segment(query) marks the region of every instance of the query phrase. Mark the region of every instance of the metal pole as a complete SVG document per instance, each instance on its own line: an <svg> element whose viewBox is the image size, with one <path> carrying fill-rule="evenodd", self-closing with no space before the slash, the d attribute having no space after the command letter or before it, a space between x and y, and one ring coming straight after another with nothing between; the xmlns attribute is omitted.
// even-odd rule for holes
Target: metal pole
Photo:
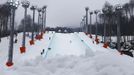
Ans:
<svg viewBox="0 0 134 75"><path fill-rule="evenodd" d="M44 25L44 12L42 12L42 31L43 33Z"/></svg>
<svg viewBox="0 0 134 75"><path fill-rule="evenodd" d="M97 45L99 42L98 35L97 37L98 33L98 21L97 16L99 15L97 15L99 11L97 9L94 13L96 14L96 27L95 40Z"/></svg>
<svg viewBox="0 0 134 75"><path fill-rule="evenodd" d="M92 34L92 25L91 27L92 23L92 13L90 13L90 34Z"/></svg>
<svg viewBox="0 0 134 75"><path fill-rule="evenodd" d="M84 32L84 18L82 18L82 32Z"/></svg>
<svg viewBox="0 0 134 75"><path fill-rule="evenodd" d="M20 47L20 49L21 53L25 53L26 49L25 45L26 39L26 25L27 13L27 8L29 7L30 3L30 2L26 0L22 2L22 8L23 6L25 11L24 14L24 21L23 30L23 34L22 47Z"/></svg>
<svg viewBox="0 0 134 75"><path fill-rule="evenodd" d="M34 20L35 22L35 10L33 8L33 20L32 25L33 23L32 34L32 41L34 41L34 35L35 25Z"/></svg>
<svg viewBox="0 0 134 75"><path fill-rule="evenodd" d="M25 53L26 49L25 45L26 39L26 25L27 13L27 8L29 7L30 3L29 1L25 0L20 3L22 3L22 7L23 7L25 11L24 14L24 19L23 30L23 34L22 47L20 47L20 49L21 53Z"/></svg>
<svg viewBox="0 0 134 75"><path fill-rule="evenodd" d="M85 8L86 12L86 27L85 25L86 29L86 33L88 33L88 12L89 8L87 7Z"/></svg>
<svg viewBox="0 0 134 75"><path fill-rule="evenodd" d="M45 9L45 14L44 25L44 30L46 27L46 7Z"/></svg>
<svg viewBox="0 0 134 75"><path fill-rule="evenodd" d="M118 18L117 31L117 48L119 52L121 48L120 42L121 38L120 28L121 20L121 14L122 6L121 5L117 5L116 9Z"/></svg>
<svg viewBox="0 0 134 75"><path fill-rule="evenodd" d="M106 43L106 25L105 21L106 19L106 15L104 13L104 43Z"/></svg>
<svg viewBox="0 0 134 75"><path fill-rule="evenodd" d="M97 24L98 26L97 14L96 15L96 36L97 38L98 31L98 27Z"/></svg>
<svg viewBox="0 0 134 75"><path fill-rule="evenodd" d="M25 8L24 20L23 31L23 36L22 47L25 47L25 43L26 37L25 39L26 35L26 22L27 12L27 8Z"/></svg>
<svg viewBox="0 0 134 75"><path fill-rule="evenodd" d="M38 29L38 33L37 33L39 36L39 32L40 24L40 12L38 12L38 24L39 28Z"/></svg>
<svg viewBox="0 0 134 75"><path fill-rule="evenodd" d="M13 45L14 39L14 26L15 12L15 7L12 7L11 12L11 14L12 20L10 24L11 24L11 28L10 37L9 47L8 58L8 62L5 64L10 67L11 66L13 65L13 49L14 43Z"/></svg>
<svg viewBox="0 0 134 75"><path fill-rule="evenodd" d="M80 30L82 33L82 20L80 23Z"/></svg>
<svg viewBox="0 0 134 75"><path fill-rule="evenodd" d="M84 16L84 29L86 33L86 21Z"/></svg>
<svg viewBox="0 0 134 75"><path fill-rule="evenodd" d="M119 52L121 48L120 43L121 36L120 31L120 16L121 18L119 11L118 14L118 18L117 31L117 44L118 50Z"/></svg>
<svg viewBox="0 0 134 75"><path fill-rule="evenodd" d="M83 29L85 33L86 31L86 19L85 21L86 16L83 16Z"/></svg>

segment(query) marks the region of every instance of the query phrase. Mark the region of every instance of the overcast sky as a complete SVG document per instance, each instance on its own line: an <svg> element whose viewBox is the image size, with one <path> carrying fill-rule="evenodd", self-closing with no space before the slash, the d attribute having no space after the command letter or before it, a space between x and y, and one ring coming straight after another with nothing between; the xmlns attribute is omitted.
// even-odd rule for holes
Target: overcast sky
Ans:
<svg viewBox="0 0 134 75"><path fill-rule="evenodd" d="M84 9L87 5L90 9L90 11L98 9L102 9L103 5L104 5L105 1L107 1L114 5L117 4L123 4L129 1L130 0L29 0L31 3L31 5L36 5L40 7L44 6L42 5L46 5L48 6L47 11L47 26L55 27L58 26L70 26L74 27L76 26L78 27L80 23L81 19L82 16L85 15L85 11ZM23 17L24 11L22 10L24 10L20 5L17 11L16 18L17 23L21 22L20 21ZM0 0L0 3L2 3L6 1L7 0ZM28 9L28 14L32 14L33 13L29 10Z"/></svg>

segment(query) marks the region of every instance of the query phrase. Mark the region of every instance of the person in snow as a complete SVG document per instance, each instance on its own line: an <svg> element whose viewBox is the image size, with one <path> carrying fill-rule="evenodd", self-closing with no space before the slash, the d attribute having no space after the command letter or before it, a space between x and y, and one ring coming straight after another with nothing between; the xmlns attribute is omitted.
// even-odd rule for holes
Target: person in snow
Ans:
<svg viewBox="0 0 134 75"><path fill-rule="evenodd" d="M49 37L49 40L51 40L51 37Z"/></svg>
<svg viewBox="0 0 134 75"><path fill-rule="evenodd" d="M45 51L45 49L43 49L41 53L41 55L43 55Z"/></svg>

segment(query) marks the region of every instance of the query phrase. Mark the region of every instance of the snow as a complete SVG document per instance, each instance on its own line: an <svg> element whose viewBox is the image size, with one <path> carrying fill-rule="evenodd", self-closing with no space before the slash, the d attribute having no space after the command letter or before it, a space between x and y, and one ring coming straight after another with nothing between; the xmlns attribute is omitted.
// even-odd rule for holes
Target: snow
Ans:
<svg viewBox="0 0 134 75"><path fill-rule="evenodd" d="M45 58L39 57L38 57L34 60L29 61L21 62L21 64L19 63L8 72L7 75L39 75L89 75L87 74L96 75L132 75L134 74L133 70L134 68L133 59L131 57L118 55L113 53L103 53L105 54L100 54L93 57L86 57L82 56L80 57L74 56L58 57L46 60L43 59Z"/></svg>
<svg viewBox="0 0 134 75"><path fill-rule="evenodd" d="M29 43L30 38L28 36L26 39L27 43L26 41L27 52L24 54L20 54L19 49L20 45L21 47L22 38L22 34L21 32L18 36L18 40L19 39L17 44L15 44L14 49L14 66L9 68L5 66L5 62L7 61L8 47L9 40L6 39L8 38L2 38L2 43L0 43L0 75L90 75L134 75L134 70L133 72L134 66L134 59L126 55L121 55L115 50L108 48L106 49L102 47L102 43L97 45L93 43L93 39L91 39L86 35L82 32L78 33L72 33L68 34L56 33L49 32L49 33L44 34L43 39L39 41L37 39L34 46L30 46ZM45 49L45 53L43 55L39 54L41 53L43 49ZM51 50L47 49L50 48L51 48ZM51 40L50 38L51 36Z"/></svg>
<svg viewBox="0 0 134 75"><path fill-rule="evenodd" d="M48 52L48 58L51 58L56 56L59 55L65 56L66 55L77 55L75 56L85 55L86 48L87 49L89 48L83 44L80 40L81 39L77 38L77 36L73 34L66 34L56 33L53 40L52 41L52 42L49 47L50 48L52 49Z"/></svg>
<svg viewBox="0 0 134 75"><path fill-rule="evenodd" d="M22 41L22 33L19 33L17 39L18 37L18 43L16 44L14 44L14 59L13 57L14 60L12 61L16 62L14 64L18 61L22 60L26 61L25 60L35 59L38 55L39 56L43 48L47 47L49 45L49 41L44 41L48 39L48 37L52 37L53 34L49 33L44 35L45 36L44 39L40 40L41 41L36 40L35 45L31 46L30 46L29 42L31 38L27 37L26 38L26 53L24 54L20 54L19 48L21 47ZM1 49L0 50L0 55L1 53L0 58L1 56L0 61L0 66L2 66L2 68L6 68L5 64L7 60L8 56L7 58L8 54L8 49L9 43L9 39L7 39L7 36L6 38L2 38L2 42L0 44Z"/></svg>

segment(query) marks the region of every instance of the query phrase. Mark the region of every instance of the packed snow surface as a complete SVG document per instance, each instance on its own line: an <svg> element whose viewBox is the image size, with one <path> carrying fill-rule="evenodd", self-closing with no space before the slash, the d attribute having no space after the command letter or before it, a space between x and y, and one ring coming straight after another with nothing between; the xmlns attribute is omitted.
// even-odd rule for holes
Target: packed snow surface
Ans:
<svg viewBox="0 0 134 75"><path fill-rule="evenodd" d="M44 60L41 56L36 58L37 59L26 61L21 61L17 63L17 65L9 69L6 69L6 74L4 75L90 75L88 74L93 75L134 75L134 71L133 70L134 68L133 59L127 56L122 56L118 54L115 54L111 52L112 53L108 53L98 54L93 57L88 57L82 56L76 57L78 56L73 56L57 57L50 59Z"/></svg>
<svg viewBox="0 0 134 75"><path fill-rule="evenodd" d="M7 61L8 46L4 46L3 43L6 45L8 44L8 40L5 39L7 38L3 38L4 40L4 42L0 43L1 50L0 51L0 75L134 75L134 59L126 55L121 55L115 50L108 48L109 49L104 49L102 46L102 44L96 45L97 44L93 44L93 39L91 39L86 35L83 33L73 33L69 34L55 33L46 33L41 41L36 41L36 43L34 46L30 46L28 43L30 39L30 38L27 37L27 47L28 51L24 54L20 54L19 51L19 47L21 44L21 40L19 40L15 47L14 48L14 66L10 68L6 67L5 65L6 59ZM47 53L43 53L45 54L43 55L40 54L43 48L46 51L44 52L48 52L46 58L43 56ZM19 34L18 38L20 39L23 37L21 36L23 35ZM51 50L48 50L48 48L51 48ZM51 36L51 40L50 38Z"/></svg>

